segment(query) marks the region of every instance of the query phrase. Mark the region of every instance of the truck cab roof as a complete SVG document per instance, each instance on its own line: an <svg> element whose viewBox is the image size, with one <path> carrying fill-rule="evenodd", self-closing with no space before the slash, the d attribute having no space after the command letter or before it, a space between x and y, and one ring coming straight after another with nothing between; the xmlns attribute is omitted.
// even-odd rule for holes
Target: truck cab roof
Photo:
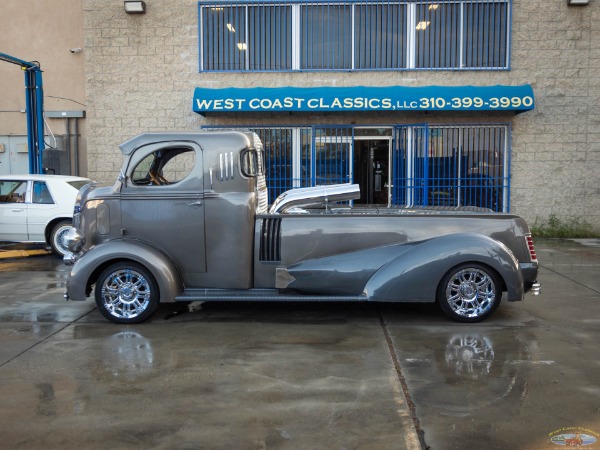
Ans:
<svg viewBox="0 0 600 450"><path fill-rule="evenodd" d="M236 151L244 147L251 147L255 145L255 134L249 131L227 130L218 129L220 130L207 130L191 132L146 132L132 138L122 143L119 147L123 155L131 155L135 149L139 148L146 145L155 144L163 142L180 142L185 141L196 142L202 147L204 151L210 152L221 153L228 151Z"/></svg>

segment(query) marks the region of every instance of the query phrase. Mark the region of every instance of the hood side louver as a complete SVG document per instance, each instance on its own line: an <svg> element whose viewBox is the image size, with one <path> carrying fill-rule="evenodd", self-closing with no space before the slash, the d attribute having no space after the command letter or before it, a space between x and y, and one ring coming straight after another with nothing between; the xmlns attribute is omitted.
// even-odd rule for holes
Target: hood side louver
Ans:
<svg viewBox="0 0 600 450"><path fill-rule="evenodd" d="M260 262L277 262L281 261L281 254L280 250L281 244L281 218L266 218L262 220L260 242Z"/></svg>

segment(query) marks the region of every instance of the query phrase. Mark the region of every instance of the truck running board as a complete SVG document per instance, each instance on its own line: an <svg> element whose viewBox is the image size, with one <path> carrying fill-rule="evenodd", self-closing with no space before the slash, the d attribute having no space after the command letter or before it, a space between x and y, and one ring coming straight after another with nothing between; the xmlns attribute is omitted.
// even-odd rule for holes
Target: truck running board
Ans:
<svg viewBox="0 0 600 450"><path fill-rule="evenodd" d="M366 301L367 299L362 296L336 296L288 294L280 294L278 290L274 289L261 289L239 290L217 289L187 289L180 295L175 297L175 301L232 301L236 302L251 301L297 302L351 302Z"/></svg>

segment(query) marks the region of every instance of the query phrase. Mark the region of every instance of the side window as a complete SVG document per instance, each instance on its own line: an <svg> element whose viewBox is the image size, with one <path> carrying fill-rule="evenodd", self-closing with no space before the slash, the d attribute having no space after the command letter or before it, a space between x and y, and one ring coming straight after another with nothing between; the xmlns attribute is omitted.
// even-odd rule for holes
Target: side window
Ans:
<svg viewBox="0 0 600 450"><path fill-rule="evenodd" d="M191 172L195 163L195 152L191 149L186 149L186 150L176 154L165 163L162 170L162 175L171 183L175 183L180 181L187 177Z"/></svg>
<svg viewBox="0 0 600 450"><path fill-rule="evenodd" d="M167 185L174 184L186 178L192 172L195 162L195 151L191 148L174 147L162 149L155 151L144 158L135 168L132 174L131 178L133 185Z"/></svg>
<svg viewBox="0 0 600 450"><path fill-rule="evenodd" d="M264 173L264 169L262 161L262 154L255 149L247 149L242 151L240 158L241 171L244 177L249 178L256 177Z"/></svg>
<svg viewBox="0 0 600 450"><path fill-rule="evenodd" d="M133 184L138 185L152 184L151 179L149 174L156 158L157 151L145 157L138 165L137 165L132 174L132 180Z"/></svg>
<svg viewBox="0 0 600 450"><path fill-rule="evenodd" d="M45 182L35 181L33 187L33 198L32 202L38 204L52 204L54 203L53 199Z"/></svg>
<svg viewBox="0 0 600 450"><path fill-rule="evenodd" d="M23 203L25 200L25 196L27 185L26 181L11 181L0 181L0 203Z"/></svg>

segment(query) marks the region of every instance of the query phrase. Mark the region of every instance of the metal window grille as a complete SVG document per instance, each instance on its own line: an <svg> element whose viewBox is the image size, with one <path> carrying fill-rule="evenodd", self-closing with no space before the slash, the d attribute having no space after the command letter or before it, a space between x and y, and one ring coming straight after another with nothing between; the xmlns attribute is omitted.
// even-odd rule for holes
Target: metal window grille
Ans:
<svg viewBox="0 0 600 450"><path fill-rule="evenodd" d="M263 148L265 153L265 167L268 191L268 197L271 202L283 192L292 188L297 185L294 179L292 164L293 164L293 130L288 128L253 128L252 131L258 134L263 144Z"/></svg>
<svg viewBox="0 0 600 450"><path fill-rule="evenodd" d="M317 2L297 0L288 2L245 2L219 1L199 4L200 71L396 70L469 69L509 69L510 0L413 0L399 1L329 0Z"/></svg>
<svg viewBox="0 0 600 450"><path fill-rule="evenodd" d="M238 5L214 4L200 7L201 41L200 49L201 70L210 71L287 71L292 69L292 50L291 5L262 4Z"/></svg>
<svg viewBox="0 0 600 450"><path fill-rule="evenodd" d="M301 48L301 60L302 68L311 70L334 69L352 69L352 46L347 44L352 41L352 5L345 3L336 4L327 3L301 6L301 32L300 36Z"/></svg>
<svg viewBox="0 0 600 450"><path fill-rule="evenodd" d="M354 24L354 68L358 70L379 69L401 69L407 67L407 12L408 8L406 4L382 3L360 3L355 5L354 10L355 17Z"/></svg>
<svg viewBox="0 0 600 450"><path fill-rule="evenodd" d="M396 205L409 206L424 204L425 195L427 187L423 183L428 178L427 165L421 164L427 153L427 143L428 129L427 125L412 125L408 126L398 126L395 130L395 144L393 153L392 168L392 203Z"/></svg>
<svg viewBox="0 0 600 450"><path fill-rule="evenodd" d="M461 3L423 3L415 5L415 20L416 26L410 31L414 32L415 51L414 49L415 59L411 65L420 69L433 69L455 67L462 67L461 60L461 13Z"/></svg>
<svg viewBox="0 0 600 450"><path fill-rule="evenodd" d="M311 184L312 186L345 183L350 182L351 162L350 154L352 146L353 130L351 126L340 126L336 127L313 127L312 132Z"/></svg>
<svg viewBox="0 0 600 450"><path fill-rule="evenodd" d="M220 6L215 5L201 9L201 19L202 29L206 33L201 43L201 50L203 65L205 70L229 71L234 70L243 70L247 69L244 49L246 31L245 6L224 5Z"/></svg>
<svg viewBox="0 0 600 450"><path fill-rule="evenodd" d="M390 156L391 170L391 204L403 206L474 206L487 208L500 212L509 212L509 126L505 124L485 124L433 126L425 124L394 126L393 143ZM356 127L350 126L275 127L242 127L257 133L262 140L266 158L265 164L270 203L283 192L292 188L341 183L356 182L353 174L358 170L352 166Z"/></svg>
<svg viewBox="0 0 600 450"><path fill-rule="evenodd" d="M290 70L292 66L292 37L290 24L291 20L291 5L258 5L247 8L248 20L248 34L247 38L248 46L248 70L260 70L277 71Z"/></svg>
<svg viewBox="0 0 600 450"><path fill-rule="evenodd" d="M463 34L464 57L462 63L464 67L475 68L501 68L507 66L508 44L508 4L501 2L473 2L462 5L465 24Z"/></svg>
<svg viewBox="0 0 600 450"><path fill-rule="evenodd" d="M436 127L423 125L400 126L396 128L396 143L394 153L394 187L392 193L393 203L408 206L474 206L488 208L498 212L509 210L508 125L495 125L443 126Z"/></svg>

